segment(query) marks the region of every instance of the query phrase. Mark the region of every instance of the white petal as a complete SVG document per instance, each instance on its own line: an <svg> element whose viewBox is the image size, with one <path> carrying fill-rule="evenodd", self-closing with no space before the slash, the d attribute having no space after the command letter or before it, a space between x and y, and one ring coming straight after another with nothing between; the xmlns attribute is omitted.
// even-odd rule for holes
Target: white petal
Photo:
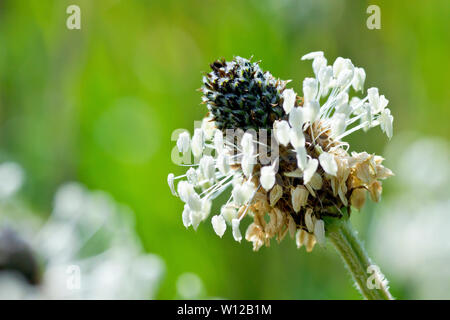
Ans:
<svg viewBox="0 0 450 320"><path fill-rule="evenodd" d="M352 82L352 86L355 90L356 91L363 91L364 84L366 76L365 70L362 68L355 68L355 74Z"/></svg>
<svg viewBox="0 0 450 320"><path fill-rule="evenodd" d="M283 108L286 114L289 114L294 106L295 105L296 95L296 94L293 89L285 89L282 95L284 100L283 103Z"/></svg>
<svg viewBox="0 0 450 320"><path fill-rule="evenodd" d="M219 154L216 161L216 165L219 170L223 175L227 175L230 170L230 156L226 154Z"/></svg>
<svg viewBox="0 0 450 320"><path fill-rule="evenodd" d="M232 191L233 203L237 206L241 206L247 204L251 197L252 197L255 190L254 184L250 181L247 181L241 185L236 185L234 186Z"/></svg>
<svg viewBox="0 0 450 320"><path fill-rule="evenodd" d="M196 185L198 182L198 176L197 171L193 168L191 167L186 173L186 177L188 182L193 185Z"/></svg>
<svg viewBox="0 0 450 320"><path fill-rule="evenodd" d="M216 129L215 127L215 123L210 116L207 118L203 118L201 128L204 134L206 139L210 140L213 136Z"/></svg>
<svg viewBox="0 0 450 320"><path fill-rule="evenodd" d="M354 67L350 59L345 59L341 57L338 57L335 61L333 65L333 76L338 79L344 71L349 70L353 75ZM351 78L350 81L352 80Z"/></svg>
<svg viewBox="0 0 450 320"><path fill-rule="evenodd" d="M364 126L363 127L362 129L363 129L365 133L370 127L370 123L367 121L369 121L368 116L368 112L367 114L366 109L364 105L364 112L360 120L360 125Z"/></svg>
<svg viewBox="0 0 450 320"><path fill-rule="evenodd" d="M393 117L390 112L390 109L386 108L387 109L384 109L379 118L380 126L383 131L384 132L385 132L389 139L391 139L393 134Z"/></svg>
<svg viewBox="0 0 450 320"><path fill-rule="evenodd" d="M241 167L243 172L246 177L250 177L252 175L254 166L254 158L251 156L244 155L241 161Z"/></svg>
<svg viewBox="0 0 450 320"><path fill-rule="evenodd" d="M179 151L180 152L185 153L189 150L190 144L190 137L188 132L182 132L179 136L177 140L177 147Z"/></svg>
<svg viewBox="0 0 450 320"><path fill-rule="evenodd" d="M337 86L340 87L344 88L345 87L351 83L354 76L354 74L353 70L347 69L345 70L344 70L340 73L338 78L337 79Z"/></svg>
<svg viewBox="0 0 450 320"><path fill-rule="evenodd" d="M242 190L245 196L246 200L246 202L249 200L255 191L256 190L255 186L252 181L247 180L246 182L242 184Z"/></svg>
<svg viewBox="0 0 450 320"><path fill-rule="evenodd" d="M304 98L305 102L307 102L315 99L317 93L318 87L318 83L317 79L313 78L305 78L303 82L303 90Z"/></svg>
<svg viewBox="0 0 450 320"><path fill-rule="evenodd" d="M194 157L199 157L202 155L204 144L204 135L202 129L198 128L197 127L194 131L194 133L191 144L192 150Z"/></svg>
<svg viewBox="0 0 450 320"><path fill-rule="evenodd" d="M351 108L353 113L357 115L360 114L362 109L360 108L361 102L362 100L358 97L352 97L349 104Z"/></svg>
<svg viewBox="0 0 450 320"><path fill-rule="evenodd" d="M323 55L324 55L322 51L314 51L316 52L311 52L302 56L301 60L310 60L314 59L318 57L323 57Z"/></svg>
<svg viewBox="0 0 450 320"><path fill-rule="evenodd" d="M378 88L372 87L367 90L369 103L371 108L371 109L375 111L379 109L379 95Z"/></svg>
<svg viewBox="0 0 450 320"><path fill-rule="evenodd" d="M219 154L223 152L224 144L223 138L223 134L221 130L216 130L214 135L214 139L213 140L215 148Z"/></svg>
<svg viewBox="0 0 450 320"><path fill-rule="evenodd" d="M325 152L319 156L320 165L323 168L325 172L333 176L336 176L338 168L335 160L333 155L329 153Z"/></svg>
<svg viewBox="0 0 450 320"><path fill-rule="evenodd" d="M245 182L247 183L240 185L239 184L235 185L232 191L232 195L234 202L237 206L241 206L245 204L250 198L253 192L252 188L249 187L249 183Z"/></svg>
<svg viewBox="0 0 450 320"><path fill-rule="evenodd" d="M193 185L189 183L186 181L180 181L177 186L178 193L181 200L186 203L188 200L189 196L195 192Z"/></svg>
<svg viewBox="0 0 450 320"><path fill-rule="evenodd" d="M391 139L393 135L393 116L391 115L389 115L389 121L386 125L386 134L389 139Z"/></svg>
<svg viewBox="0 0 450 320"><path fill-rule="evenodd" d="M305 121L309 121L312 123L316 120L318 115L319 115L320 110L320 106L319 102L314 100L315 101L310 101L305 103L304 110L304 119Z"/></svg>
<svg viewBox="0 0 450 320"><path fill-rule="evenodd" d="M333 64L333 75L336 79L339 76L340 72L344 69L345 59L341 57L337 57L334 63Z"/></svg>
<svg viewBox="0 0 450 320"><path fill-rule="evenodd" d="M237 211L236 209L229 205L223 205L221 209L221 214L227 223L231 224L232 220L236 218L237 218Z"/></svg>
<svg viewBox="0 0 450 320"><path fill-rule="evenodd" d="M216 215L212 217L211 222L214 230L216 234L220 237L222 237L226 230L226 223L224 219L221 215Z"/></svg>
<svg viewBox="0 0 450 320"><path fill-rule="evenodd" d="M210 199L203 199L202 202L201 213L202 211L202 220L205 220L209 215L211 210L212 202Z"/></svg>
<svg viewBox="0 0 450 320"><path fill-rule="evenodd" d="M215 178L215 167L214 158L211 156L205 156L201 158L199 163L199 167L203 175L206 179L211 180Z"/></svg>
<svg viewBox="0 0 450 320"><path fill-rule="evenodd" d="M307 153L305 147L300 147L295 150L297 155L296 156L297 160L297 164L300 169L303 170L306 168L307 164Z"/></svg>
<svg viewBox="0 0 450 320"><path fill-rule="evenodd" d="M203 218L202 213L198 211L190 211L190 217L191 225L193 226L194 230L197 230L198 227Z"/></svg>
<svg viewBox="0 0 450 320"><path fill-rule="evenodd" d="M323 96L327 94L329 90L329 88L333 75L333 71L331 66L323 66L319 71L318 75L318 79L321 87L321 92Z"/></svg>
<svg viewBox="0 0 450 320"><path fill-rule="evenodd" d="M308 162L306 169L304 170L303 179L304 184L310 183L309 182L316 171L318 166L318 162L317 159L310 159Z"/></svg>
<svg viewBox="0 0 450 320"><path fill-rule="evenodd" d="M240 222L240 220L238 219L233 219L232 222L232 230L233 236L236 241L241 242L242 238L242 236L239 228Z"/></svg>
<svg viewBox="0 0 450 320"><path fill-rule="evenodd" d="M386 99L384 95L381 95L379 98L379 111L378 109L376 113L379 112L383 112L383 111L388 104L389 102L390 101Z"/></svg>
<svg viewBox="0 0 450 320"><path fill-rule="evenodd" d="M275 121L274 124L274 133L276 138L279 143L285 146L289 143L289 131L290 127L287 121L283 120L279 121Z"/></svg>
<svg viewBox="0 0 450 320"><path fill-rule="evenodd" d="M185 205L184 208L182 215L183 226L184 225L187 229L191 224L191 220L190 216L191 212L188 205Z"/></svg>
<svg viewBox="0 0 450 320"><path fill-rule="evenodd" d="M275 172L272 166L266 166L261 168L261 174L260 181L263 188L267 191L268 191L274 186L275 182Z"/></svg>
<svg viewBox="0 0 450 320"><path fill-rule="evenodd" d="M253 155L254 151L254 146L253 137L251 133L246 132L242 137L241 142L242 151L244 155L248 155L249 156Z"/></svg>
<svg viewBox="0 0 450 320"><path fill-rule="evenodd" d="M326 67L327 65L327 59L322 56L321 56L314 58L312 65L313 69L315 75L318 76L319 71L322 67Z"/></svg>
<svg viewBox="0 0 450 320"><path fill-rule="evenodd" d="M289 115L289 124L293 127L301 128L303 125L305 121L304 118L304 113L303 108L297 107L296 107L292 109Z"/></svg>
<svg viewBox="0 0 450 320"><path fill-rule="evenodd" d="M193 193L188 196L188 198L187 203L191 211L201 211L202 209L202 202L200 197L197 193Z"/></svg>
<svg viewBox="0 0 450 320"><path fill-rule="evenodd" d="M321 245L324 245L326 241L325 235L324 222L325 221L318 219L320 220L316 220L314 227L314 234L318 243Z"/></svg>
<svg viewBox="0 0 450 320"><path fill-rule="evenodd" d="M175 190L174 183L174 174L172 173L170 173L167 178L167 180L169 187L171 191L174 196L177 196L177 194Z"/></svg>
<svg viewBox="0 0 450 320"><path fill-rule="evenodd" d="M232 183L233 187L237 186L237 185L241 186L242 185L244 181L242 180L244 180L242 176L237 174L235 175L234 175L232 179Z"/></svg>
<svg viewBox="0 0 450 320"><path fill-rule="evenodd" d="M306 146L305 145L305 136L304 136L302 127L294 127L290 129L290 134L289 132L290 138L290 142L294 148L295 149Z"/></svg>
<svg viewBox="0 0 450 320"><path fill-rule="evenodd" d="M344 114L347 119L351 114L353 111L353 110L348 103L344 103L335 107L336 109L336 113Z"/></svg>
<svg viewBox="0 0 450 320"><path fill-rule="evenodd" d="M346 115L342 113L335 113L332 118L331 127L332 133L334 137L336 137L344 133L345 132L346 124Z"/></svg>
<svg viewBox="0 0 450 320"><path fill-rule="evenodd" d="M342 106L340 105L348 104L349 96L347 92L342 92L336 97L335 104L335 108L338 109Z"/></svg>

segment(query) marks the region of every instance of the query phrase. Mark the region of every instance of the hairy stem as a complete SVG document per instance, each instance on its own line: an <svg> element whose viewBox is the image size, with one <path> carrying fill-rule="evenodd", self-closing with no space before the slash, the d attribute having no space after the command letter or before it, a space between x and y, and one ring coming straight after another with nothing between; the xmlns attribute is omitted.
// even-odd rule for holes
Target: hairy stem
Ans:
<svg viewBox="0 0 450 320"><path fill-rule="evenodd" d="M348 221L339 223L329 230L328 235L329 238L339 253L350 272L354 280L357 287L365 299L370 300L392 300L393 298L388 289L387 283L388 282L381 273L379 267L373 264L362 244L358 239L356 234Z"/></svg>

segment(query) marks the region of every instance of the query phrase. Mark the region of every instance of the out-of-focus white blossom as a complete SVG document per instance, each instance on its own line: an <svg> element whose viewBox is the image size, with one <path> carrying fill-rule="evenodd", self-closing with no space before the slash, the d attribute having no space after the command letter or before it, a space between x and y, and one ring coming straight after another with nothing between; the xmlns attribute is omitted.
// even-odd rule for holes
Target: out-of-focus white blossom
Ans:
<svg viewBox="0 0 450 320"><path fill-rule="evenodd" d="M1 164L0 165L0 200L10 197L19 190L22 185L24 178L24 173L21 167L17 164L13 162L6 162Z"/></svg>
<svg viewBox="0 0 450 320"><path fill-rule="evenodd" d="M78 183L68 183L59 188L54 199L53 211L47 221L35 231L29 230L23 225L24 235L37 259L42 262L42 277L37 284L31 285L16 273L11 274L0 271L0 297L8 299L143 299L154 298L165 269L164 263L158 255L144 253L132 224L132 215L129 209L116 203L108 194L98 191L91 192Z"/></svg>
<svg viewBox="0 0 450 320"><path fill-rule="evenodd" d="M446 281L450 276L450 234L448 230L450 223L450 202L448 182L450 178L450 145L449 141L439 138L416 137L416 135L404 135L394 138L387 151L397 175L395 190L390 197L385 197L383 203L375 208L377 218L370 233L370 245L377 261L383 264L385 271L395 277L397 288L406 287L409 294L406 298L421 299L450 299L450 282Z"/></svg>

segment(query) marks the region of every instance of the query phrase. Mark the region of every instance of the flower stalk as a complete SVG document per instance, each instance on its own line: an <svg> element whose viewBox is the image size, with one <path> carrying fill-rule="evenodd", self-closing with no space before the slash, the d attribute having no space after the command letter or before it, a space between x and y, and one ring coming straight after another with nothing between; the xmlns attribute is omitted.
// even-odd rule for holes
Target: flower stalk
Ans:
<svg viewBox="0 0 450 320"><path fill-rule="evenodd" d="M332 226L327 234L336 249L339 253L352 276L358 289L364 298L368 300L394 300L389 291L388 282L381 273L376 265L374 265L367 253L363 245L359 240L349 221L341 221Z"/></svg>

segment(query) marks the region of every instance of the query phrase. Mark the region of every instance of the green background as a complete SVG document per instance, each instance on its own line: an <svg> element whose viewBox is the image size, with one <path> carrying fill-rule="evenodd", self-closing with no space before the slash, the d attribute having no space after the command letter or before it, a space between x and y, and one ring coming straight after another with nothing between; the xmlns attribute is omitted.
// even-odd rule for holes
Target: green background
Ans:
<svg viewBox="0 0 450 320"><path fill-rule="evenodd" d="M165 182L168 172L179 174L184 171L171 162L172 132L179 128L193 129L193 120L200 120L205 115L205 107L199 105L202 72L207 71L209 63L220 56L229 59L236 55L262 60L261 66L279 78L293 79L291 86L300 93L303 78L312 75L311 63L299 61L302 54L322 49L331 64L337 56L350 57L355 65L364 67L367 74L365 88L376 86L390 101L389 105L395 118L394 133L413 130L421 134L449 138L450 94L448 88L450 65L449 1L297 1L253 0L203 1L199 0L129 1L108 0L88 1L64 1L0 1L0 161L13 160L22 165L27 173L27 180L21 195L44 218L50 211L54 192L61 183L72 180L83 182L89 189L100 189L110 192L116 200L131 207L136 215L136 227L146 250L160 255L166 262L166 274L157 298L166 299L176 298L176 280L183 272L194 272L202 279L208 296L238 299L360 299L333 248L317 249L309 254L295 248L295 242L288 240L253 253L249 242L236 243L228 231L222 240L215 235L209 222L202 224L196 232L184 228L181 221L182 202L172 196ZM378 128L348 137L352 150L382 153L388 140ZM378 4L381 9L381 30L369 30L366 26L368 4ZM71 3L81 7L81 30L68 30L66 8ZM363 238L370 225L372 205L352 217ZM411 292L390 278L393 295L402 298L414 298ZM387 180L384 191L388 196L393 188Z"/></svg>

